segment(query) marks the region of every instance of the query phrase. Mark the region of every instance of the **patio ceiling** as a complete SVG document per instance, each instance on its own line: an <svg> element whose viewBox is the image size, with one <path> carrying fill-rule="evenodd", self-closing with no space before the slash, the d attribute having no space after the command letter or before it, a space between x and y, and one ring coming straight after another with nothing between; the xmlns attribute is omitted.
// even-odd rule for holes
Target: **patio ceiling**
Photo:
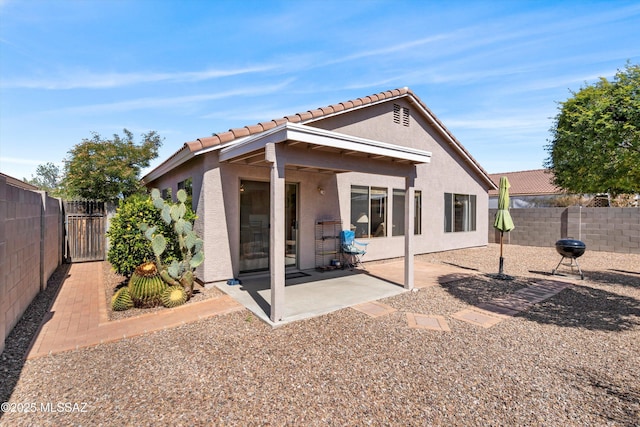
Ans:
<svg viewBox="0 0 640 427"><path fill-rule="evenodd" d="M281 151L287 154L286 169L308 171L318 173L336 173L354 171L354 164L366 159L369 163L391 164L403 170L405 166L430 162L431 156L430 152L347 135L318 128L292 123L285 123L269 131L220 147L219 160L228 163L261 166L267 166L265 148L269 143L278 144Z"/></svg>

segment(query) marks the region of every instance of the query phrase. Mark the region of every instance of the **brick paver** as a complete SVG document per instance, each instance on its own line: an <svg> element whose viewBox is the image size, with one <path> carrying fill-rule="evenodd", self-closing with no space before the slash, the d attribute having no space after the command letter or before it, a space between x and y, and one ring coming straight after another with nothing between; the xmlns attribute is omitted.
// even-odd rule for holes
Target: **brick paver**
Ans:
<svg viewBox="0 0 640 427"><path fill-rule="evenodd" d="M487 303L480 304L476 307L463 310L452 315L454 318L484 327L488 328L511 316L527 310L532 306L549 298L555 295L567 287L571 285L571 283L553 280L538 280L537 282L527 287L510 294L494 299Z"/></svg>
<svg viewBox="0 0 640 427"><path fill-rule="evenodd" d="M44 319L27 355L28 359L100 344L181 325L193 321L244 309L244 307L227 295L181 306L168 310L164 310L131 318L114 321L109 321L106 306L103 277L103 262L89 262L87 263L72 264L48 315Z"/></svg>
<svg viewBox="0 0 640 427"><path fill-rule="evenodd" d="M352 308L365 314L371 317L378 317L395 312L396 309L386 304L375 301L371 301L352 306Z"/></svg>
<svg viewBox="0 0 640 427"><path fill-rule="evenodd" d="M555 295L567 287L571 285L571 283L553 280L538 280L537 282L527 287L508 295L493 300L489 302L478 305L478 308L491 312L503 315L514 315L522 311L528 310L531 306L547 299Z"/></svg>

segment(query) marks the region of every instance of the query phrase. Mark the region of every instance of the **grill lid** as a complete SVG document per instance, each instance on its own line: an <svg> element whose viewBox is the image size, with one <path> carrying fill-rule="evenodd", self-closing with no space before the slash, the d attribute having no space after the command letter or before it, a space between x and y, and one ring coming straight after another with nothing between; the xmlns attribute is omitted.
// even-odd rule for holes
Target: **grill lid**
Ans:
<svg viewBox="0 0 640 427"><path fill-rule="evenodd" d="M579 240L573 239L561 239L556 242L555 245L557 252L561 255L565 257L577 258L583 255L586 249L585 243Z"/></svg>

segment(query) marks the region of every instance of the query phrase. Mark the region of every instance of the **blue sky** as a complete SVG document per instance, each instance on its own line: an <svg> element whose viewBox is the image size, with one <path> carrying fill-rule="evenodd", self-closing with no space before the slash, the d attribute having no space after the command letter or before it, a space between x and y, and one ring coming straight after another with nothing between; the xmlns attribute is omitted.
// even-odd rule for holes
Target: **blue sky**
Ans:
<svg viewBox="0 0 640 427"><path fill-rule="evenodd" d="M187 142L214 133L408 85L444 123L488 172L494 173L541 168L546 155L545 147L559 102L600 76L610 78L629 61L640 64L640 1L290 1L167 1L72 1L0 0L0 171L18 178L31 178L38 164L53 162L60 165L70 149L96 131L106 138L127 128L137 137L153 129L166 139L154 167ZM498 155L509 148L509 156Z"/></svg>

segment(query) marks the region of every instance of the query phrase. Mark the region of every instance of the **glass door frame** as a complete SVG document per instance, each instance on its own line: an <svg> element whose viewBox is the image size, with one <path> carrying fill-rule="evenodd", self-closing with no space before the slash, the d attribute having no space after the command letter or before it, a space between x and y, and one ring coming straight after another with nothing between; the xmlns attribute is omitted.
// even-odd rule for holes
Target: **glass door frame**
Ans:
<svg viewBox="0 0 640 427"><path fill-rule="evenodd" d="M283 236L285 240L285 268L293 269L297 269L299 265L299 235L299 211L300 207L299 198L300 194L299 187L299 183L295 182L285 182L285 236ZM293 205L293 212L290 209L290 189L293 189ZM287 261L291 259L294 260L292 264ZM293 213L294 218L291 218L291 213ZM289 253L292 246L293 250Z"/></svg>
<svg viewBox="0 0 640 427"><path fill-rule="evenodd" d="M271 204L269 186L269 181L264 181L253 179L240 179L238 200L239 208L238 236L239 246L239 273L269 272L270 220L270 210ZM296 182L285 182L285 224L284 245L285 269L297 269L299 265L299 213L300 205L299 201L300 185ZM256 193L260 209L253 211L253 203L247 204L242 202L244 191L251 191L252 185L264 187ZM269 203L263 202L266 197ZM244 211L249 208L250 212ZM290 207L293 201L294 206Z"/></svg>

